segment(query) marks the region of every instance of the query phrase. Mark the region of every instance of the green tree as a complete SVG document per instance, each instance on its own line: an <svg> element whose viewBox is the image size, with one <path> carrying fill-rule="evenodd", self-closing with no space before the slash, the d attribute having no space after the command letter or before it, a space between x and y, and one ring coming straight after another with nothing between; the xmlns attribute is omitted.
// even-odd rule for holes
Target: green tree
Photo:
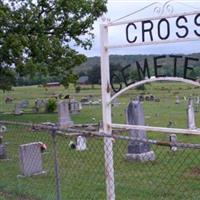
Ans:
<svg viewBox="0 0 200 200"><path fill-rule="evenodd" d="M86 57L74 50L74 46L80 46L83 48L87 49L91 48L92 40L94 35L92 33L94 21L106 11L106 0L35 0L0 0L0 68L6 68L8 69L15 68L15 72L22 76L33 75L37 72L38 73L60 76L63 78L62 82L66 87L71 80L72 82L72 75L71 70L74 66L79 65L86 60Z"/></svg>

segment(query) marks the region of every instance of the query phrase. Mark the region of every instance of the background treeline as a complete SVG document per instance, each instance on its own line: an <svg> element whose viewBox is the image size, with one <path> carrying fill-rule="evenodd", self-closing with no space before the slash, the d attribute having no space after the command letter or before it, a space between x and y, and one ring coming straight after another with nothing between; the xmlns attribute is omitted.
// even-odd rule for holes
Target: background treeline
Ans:
<svg viewBox="0 0 200 200"><path fill-rule="evenodd" d="M130 70L129 79L137 79L137 69L138 68L134 67L136 61L138 61L142 67L144 63L144 59L147 59L150 71L153 76L154 70L153 65L154 67L153 58L160 55L110 55L110 64L111 74L119 72L122 68L130 64L134 66ZM89 57L86 62L79 66L76 66L74 70L78 77L84 76L88 76L87 84L100 84L101 77L100 74L100 57ZM50 82L60 82L62 77L56 76L45 76L38 73L37 75L33 76L23 76L25 77L17 76L16 79L16 86L30 85L34 85L43 84ZM198 62L190 62L189 66L193 67L195 69L190 71L188 75L191 77L200 77L200 53L196 53L198 54L183 55L182 54L183 58L179 58L177 64L177 75L182 77L183 73L184 59L186 56L189 57L198 58L199 60ZM172 76L174 63L173 59L168 56L165 58L158 61L163 65L160 73L164 74L168 76Z"/></svg>

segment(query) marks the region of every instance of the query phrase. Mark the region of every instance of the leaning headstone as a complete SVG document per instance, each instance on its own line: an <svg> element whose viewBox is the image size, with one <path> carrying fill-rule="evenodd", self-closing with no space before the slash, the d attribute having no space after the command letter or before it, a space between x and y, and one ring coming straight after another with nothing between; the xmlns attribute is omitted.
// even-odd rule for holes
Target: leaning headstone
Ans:
<svg viewBox="0 0 200 200"><path fill-rule="evenodd" d="M128 147L128 152L126 155L127 160L132 161L138 161L140 162L151 161L155 160L155 152L150 149L150 145L144 140L147 140L146 132L143 130L139 130L134 129L130 130L130 136L134 139L130 140ZM130 103L129 104L127 110L127 120L128 124L133 125L145 125L145 120L143 108L141 103L137 100Z"/></svg>
<svg viewBox="0 0 200 200"><path fill-rule="evenodd" d="M24 176L29 176L36 175L44 173L42 163L42 159L41 146L39 142L35 142L33 143L32 143L20 145L19 153L20 155L20 162L21 174Z"/></svg>
<svg viewBox="0 0 200 200"><path fill-rule="evenodd" d="M176 96L176 102L174 103L179 104L180 104L180 101L179 96Z"/></svg>
<svg viewBox="0 0 200 200"><path fill-rule="evenodd" d="M59 123L58 121L59 128L66 128L72 126L73 126L73 122L70 117L69 111L68 102L64 100L65 101L60 101L58 104L58 109Z"/></svg>
<svg viewBox="0 0 200 200"><path fill-rule="evenodd" d="M171 143L172 143L171 147L169 148L173 151L177 151L177 147L172 144L177 142L177 138L176 134L171 134L169 138L170 142Z"/></svg>
<svg viewBox="0 0 200 200"><path fill-rule="evenodd" d="M76 150L81 151L83 151L87 149L86 142L86 138L82 136L78 136L77 139L77 141Z"/></svg>
<svg viewBox="0 0 200 200"><path fill-rule="evenodd" d="M20 104L15 104L15 109L14 113L15 115L19 115L23 114L23 112Z"/></svg>
<svg viewBox="0 0 200 200"><path fill-rule="evenodd" d="M193 100L190 98L188 102L187 113L187 125L188 129L196 129L195 120L195 115L193 105Z"/></svg>

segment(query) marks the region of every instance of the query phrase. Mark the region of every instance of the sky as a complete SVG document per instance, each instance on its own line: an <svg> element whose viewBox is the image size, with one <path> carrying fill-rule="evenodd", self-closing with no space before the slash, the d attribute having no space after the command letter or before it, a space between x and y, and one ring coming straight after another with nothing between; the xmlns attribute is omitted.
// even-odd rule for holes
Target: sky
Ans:
<svg viewBox="0 0 200 200"><path fill-rule="evenodd" d="M125 18L120 21L142 19L146 18L155 17L159 15L159 9L163 9L163 16L171 14L177 14L187 12L200 11L200 0L186 0L182 1L172 0L171 1L159 0L155 1L147 0L146 1L142 0L138 1L134 0L108 0L107 6L108 12L103 16L104 20L106 18L110 21L114 21L130 14L136 12L136 13ZM200 41L193 41L191 42L178 43L170 44L165 44L153 45L147 46L141 45L137 47L130 47L115 49L110 49L109 54L131 55L142 54L179 54L200 53ZM101 16L94 24L94 34L95 38L93 42L93 46L91 50L86 51L82 49L78 48L77 50L81 53L83 53L89 57L96 56L100 56L100 35L99 26L103 23ZM113 45L118 44L122 44L127 43L126 38L126 24L114 27L109 27L109 44ZM200 27L196 27L194 23L194 19L195 15L187 17L188 23L187 25L191 33L195 28L200 33ZM176 29L175 22L176 18L168 20L170 24L170 35L169 39L176 39L175 36ZM157 28L158 20L152 23L154 23L153 35L156 41ZM141 23L136 23L138 31L133 33L137 35L139 40L141 33L140 26L141 28ZM132 32L130 27L130 37L133 38ZM166 29L165 24L160 28ZM167 4L164 8L164 5L167 1ZM142 9L147 6L149 8ZM200 17L198 21L200 24ZM189 37L194 35L188 35ZM136 11L141 10L138 12Z"/></svg>

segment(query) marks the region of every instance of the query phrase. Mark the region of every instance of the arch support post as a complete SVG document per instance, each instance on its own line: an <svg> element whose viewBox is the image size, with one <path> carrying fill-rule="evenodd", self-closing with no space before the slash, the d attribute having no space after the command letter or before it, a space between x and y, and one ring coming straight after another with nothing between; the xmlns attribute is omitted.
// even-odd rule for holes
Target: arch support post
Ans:
<svg viewBox="0 0 200 200"><path fill-rule="evenodd" d="M109 62L109 55L108 50L106 47L108 44L108 28L106 24L102 24L101 26L100 24L101 48L101 83L102 103L103 127L103 132L108 135L112 135L112 128L111 109L111 104L109 104L111 97L110 75ZM112 138L106 137L104 139L104 148L105 168L106 184L107 200L115 200L115 188L114 173L113 152L113 147Z"/></svg>

